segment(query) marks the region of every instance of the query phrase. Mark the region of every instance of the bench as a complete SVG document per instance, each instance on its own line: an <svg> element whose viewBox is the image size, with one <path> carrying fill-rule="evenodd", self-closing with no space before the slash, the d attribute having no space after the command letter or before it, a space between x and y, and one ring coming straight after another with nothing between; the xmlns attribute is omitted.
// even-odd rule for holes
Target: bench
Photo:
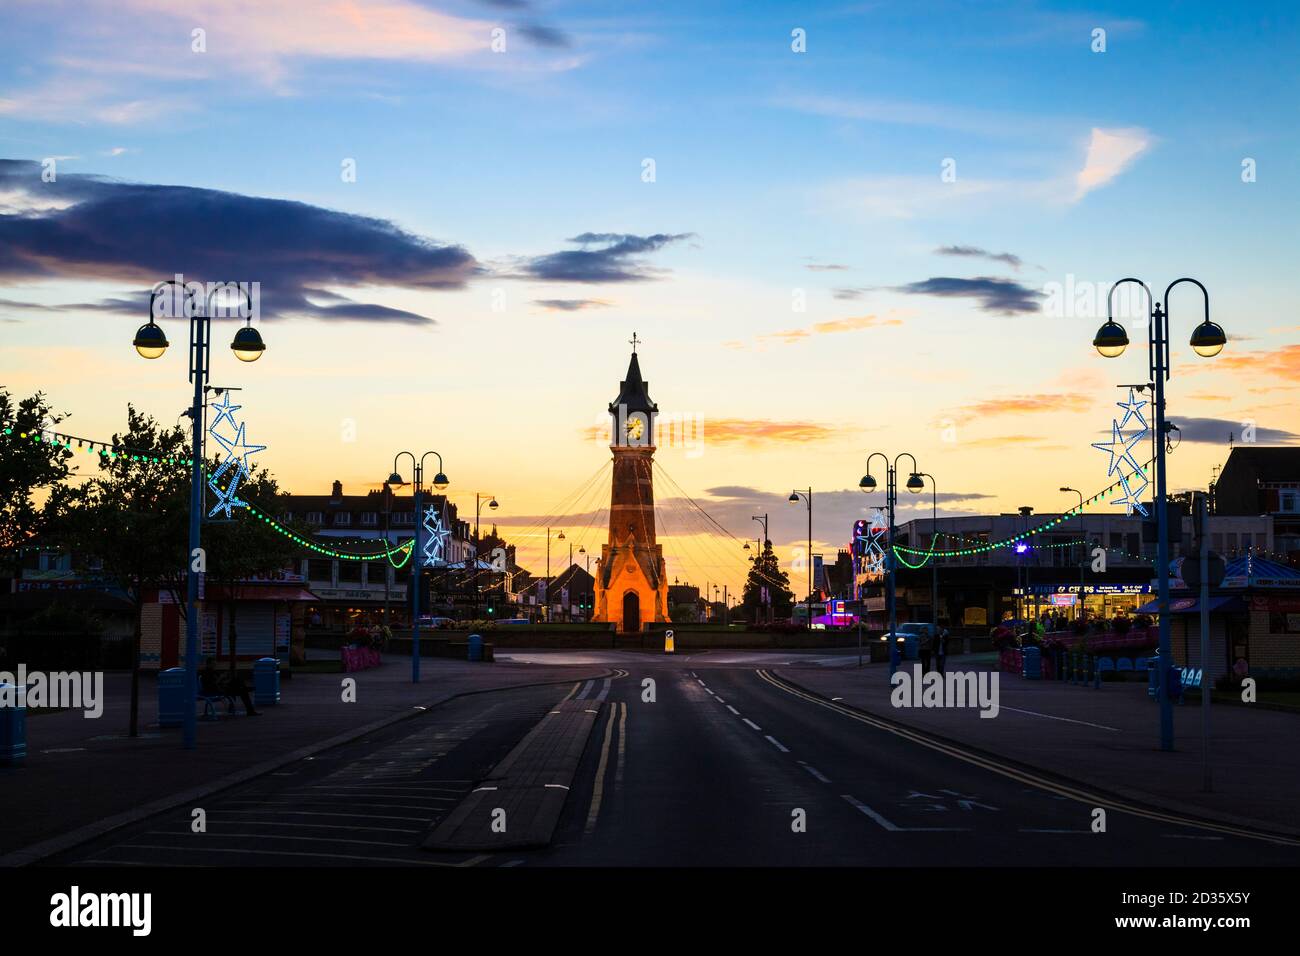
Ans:
<svg viewBox="0 0 1300 956"><path fill-rule="evenodd" d="M227 706L227 714L234 714L236 698L228 693L219 692L214 694L204 694L200 688L197 698L204 703L203 720L219 720L216 710L216 704L224 700Z"/></svg>

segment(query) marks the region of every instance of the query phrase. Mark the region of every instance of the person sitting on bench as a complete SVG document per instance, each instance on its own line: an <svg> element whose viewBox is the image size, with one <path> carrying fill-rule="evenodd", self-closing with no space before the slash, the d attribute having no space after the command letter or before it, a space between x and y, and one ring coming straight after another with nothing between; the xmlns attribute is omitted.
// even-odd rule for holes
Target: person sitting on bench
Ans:
<svg viewBox="0 0 1300 956"><path fill-rule="evenodd" d="M223 675L217 671L214 658L210 656L206 659L204 668L200 672L200 689L205 696L224 697L231 702L233 711L233 699L238 696L242 701L249 716L261 715L253 705L249 690L238 671L232 670Z"/></svg>

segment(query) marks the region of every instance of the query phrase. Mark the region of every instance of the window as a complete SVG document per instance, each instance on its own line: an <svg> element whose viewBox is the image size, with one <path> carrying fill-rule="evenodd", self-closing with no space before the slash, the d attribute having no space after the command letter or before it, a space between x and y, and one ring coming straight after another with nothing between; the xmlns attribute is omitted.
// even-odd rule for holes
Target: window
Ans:
<svg viewBox="0 0 1300 956"><path fill-rule="evenodd" d="M410 526L414 524L414 512L407 511L401 512L393 512L391 516L393 526Z"/></svg>
<svg viewBox="0 0 1300 956"><path fill-rule="evenodd" d="M363 512L361 515L361 525L366 526L373 527L378 525L378 516L377 512Z"/></svg>
<svg viewBox="0 0 1300 956"><path fill-rule="evenodd" d="M323 518L322 512L316 511L307 512L307 523L311 525L318 525L322 524Z"/></svg>
<svg viewBox="0 0 1300 956"><path fill-rule="evenodd" d="M1230 532L1225 534L1225 542L1227 550L1232 553L1236 552L1238 547L1237 538L1237 533Z"/></svg>
<svg viewBox="0 0 1300 956"><path fill-rule="evenodd" d="M1300 509L1300 490L1294 489L1283 489L1279 491L1279 511L1283 513L1297 513Z"/></svg>
<svg viewBox="0 0 1300 956"><path fill-rule="evenodd" d="M349 512L336 512L333 517L335 526L350 526L352 522L352 514Z"/></svg>
<svg viewBox="0 0 1300 956"><path fill-rule="evenodd" d="M1243 551L1248 550L1252 548L1253 541L1251 533L1241 533L1241 547Z"/></svg>
<svg viewBox="0 0 1300 956"><path fill-rule="evenodd" d="M1141 547L1140 540L1140 534L1137 532L1129 532L1127 536L1127 549L1130 554L1136 556L1140 554Z"/></svg>
<svg viewBox="0 0 1300 956"><path fill-rule="evenodd" d="M290 511L284 511L279 517L280 522L286 524L292 522L293 518L293 513Z"/></svg>

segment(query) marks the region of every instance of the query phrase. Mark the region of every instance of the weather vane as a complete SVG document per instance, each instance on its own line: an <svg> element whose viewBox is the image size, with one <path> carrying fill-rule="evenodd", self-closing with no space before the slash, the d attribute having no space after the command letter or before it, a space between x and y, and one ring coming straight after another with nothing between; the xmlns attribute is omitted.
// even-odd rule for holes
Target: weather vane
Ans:
<svg viewBox="0 0 1300 956"><path fill-rule="evenodd" d="M632 337L629 341L633 348L633 351L635 354L637 345L643 343L643 340L639 339L635 330Z"/></svg>

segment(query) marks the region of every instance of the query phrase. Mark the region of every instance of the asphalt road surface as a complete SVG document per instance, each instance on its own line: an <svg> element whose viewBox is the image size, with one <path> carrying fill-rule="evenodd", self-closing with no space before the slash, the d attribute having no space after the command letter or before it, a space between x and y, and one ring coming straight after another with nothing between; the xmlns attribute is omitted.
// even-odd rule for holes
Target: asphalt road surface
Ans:
<svg viewBox="0 0 1300 956"><path fill-rule="evenodd" d="M1297 865L1300 848L1110 809L1104 833L1093 832L1093 806L1070 795L1068 788L1041 786L906 739L787 686L766 671L780 655L686 658L604 654L614 677L464 697L361 741L346 745L206 801L207 833L193 835L191 807L165 814L79 848L51 862L102 865L360 865L394 863L424 866L767 866L1102 865L1106 866ZM601 709L552 842L544 849L473 854L430 853L417 847L425 835L557 701L566 698L590 700Z"/></svg>

